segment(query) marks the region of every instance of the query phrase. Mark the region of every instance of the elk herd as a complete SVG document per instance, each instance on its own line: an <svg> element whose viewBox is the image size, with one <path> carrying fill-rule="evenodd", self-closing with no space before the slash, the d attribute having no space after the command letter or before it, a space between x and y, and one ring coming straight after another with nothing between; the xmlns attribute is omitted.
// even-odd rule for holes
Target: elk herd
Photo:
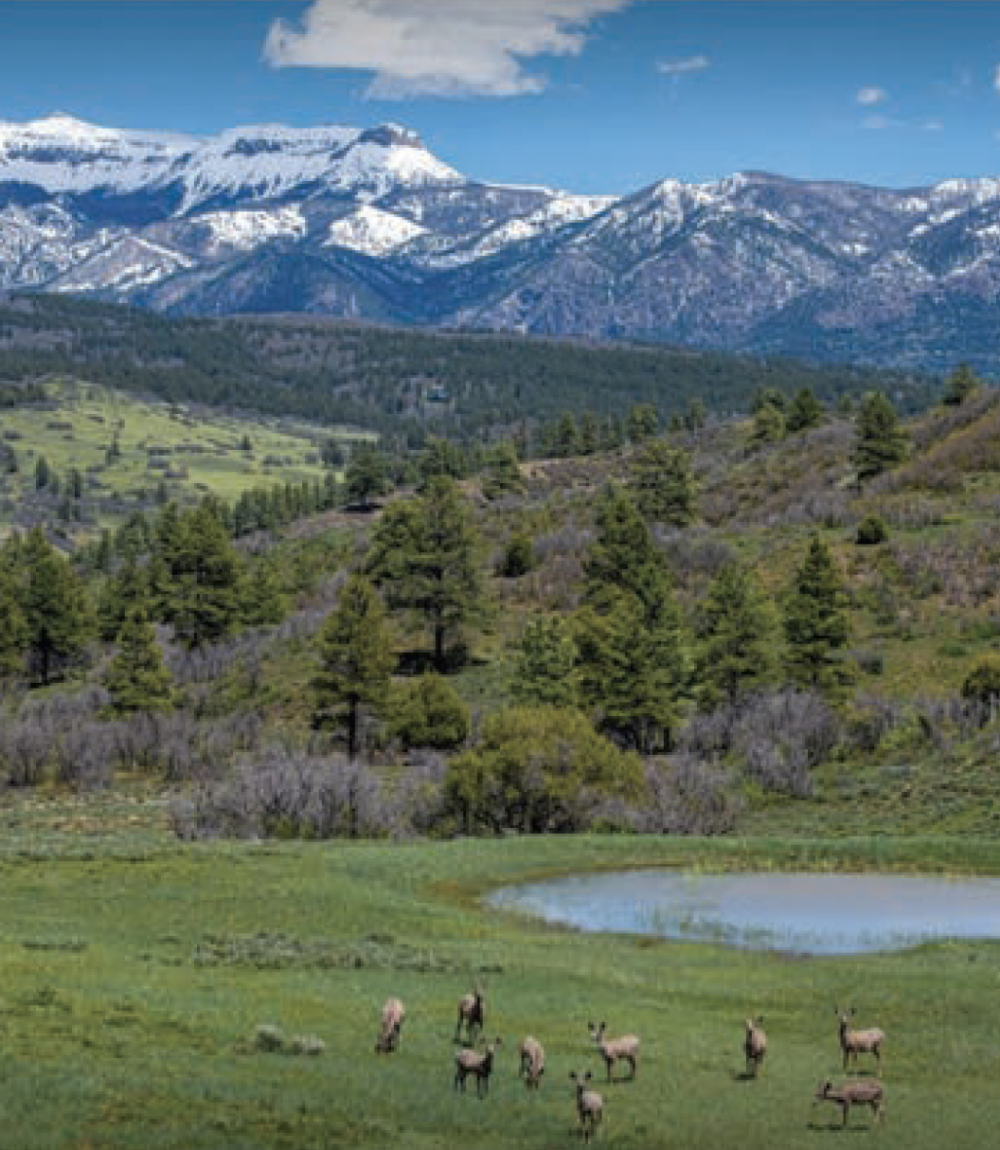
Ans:
<svg viewBox="0 0 1000 1150"><path fill-rule="evenodd" d="M460 1047L455 1054L454 1090L464 1093L468 1076L474 1078L478 1098L487 1096L497 1050L503 1046L500 1036L484 1044L485 1010L484 987L476 985L459 999L454 1043ZM871 1107L874 1122L884 1120L884 1086L877 1077L852 1077L835 1086L830 1079L819 1083L812 1105L828 1100L841 1108L843 1126L847 1125L852 1106ZM857 1065L859 1054L873 1054L880 1074L885 1033L877 1028L853 1030L850 1024L856 1009L845 1010L835 1007L844 1072ZM590 1039L605 1065L607 1084L611 1084L616 1063L625 1063L628 1072L620 1081L636 1078L640 1041L635 1033L609 1039L604 1021L598 1024L588 1023ZM596 1134L604 1115L604 1097L590 1086L593 1075L590 1070L569 1072L574 1089L578 1131L585 1142ZM746 1018L743 1048L746 1062L743 1079L757 1079L769 1048L762 1016ZM399 1049L405 1007L398 997L390 997L383 1005L375 1052L389 1054ZM539 1090L547 1060L542 1045L534 1036L526 1036L518 1046L519 1063L518 1076L529 1090Z"/></svg>

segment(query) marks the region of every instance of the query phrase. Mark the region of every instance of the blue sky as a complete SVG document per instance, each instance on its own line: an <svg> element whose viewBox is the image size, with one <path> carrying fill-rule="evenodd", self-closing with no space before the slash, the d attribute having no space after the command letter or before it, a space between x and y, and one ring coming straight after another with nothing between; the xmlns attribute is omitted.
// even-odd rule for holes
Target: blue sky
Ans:
<svg viewBox="0 0 1000 1150"><path fill-rule="evenodd" d="M848 179L899 187L1000 172L1000 4L961 2L671 2L663 0L326 0L310 3L127 0L115 3L36 1L0 3L0 119L25 120L59 111L111 126L213 133L233 125L258 122L370 124L393 120L415 128L438 156L473 178L545 184L582 192L626 193L662 178L711 179L739 170L763 169L801 177Z"/></svg>

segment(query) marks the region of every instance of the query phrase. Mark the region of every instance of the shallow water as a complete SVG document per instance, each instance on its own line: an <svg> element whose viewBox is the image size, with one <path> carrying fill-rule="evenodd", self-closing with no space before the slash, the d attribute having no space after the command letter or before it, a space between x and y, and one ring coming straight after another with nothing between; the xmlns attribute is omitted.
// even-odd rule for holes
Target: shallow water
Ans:
<svg viewBox="0 0 1000 1150"><path fill-rule="evenodd" d="M755 949L795 951L812 954L843 954L902 949L928 940L1000 938L1000 878L954 878L880 874L762 873L705 874L656 869L577 876L501 889L491 896L488 903L590 931L626 932L693 941L712 941Z"/></svg>

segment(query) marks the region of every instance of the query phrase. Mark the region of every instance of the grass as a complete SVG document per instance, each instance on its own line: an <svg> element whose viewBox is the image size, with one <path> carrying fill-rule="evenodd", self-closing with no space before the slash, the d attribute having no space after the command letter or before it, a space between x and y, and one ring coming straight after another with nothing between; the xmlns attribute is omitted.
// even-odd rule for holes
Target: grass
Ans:
<svg viewBox="0 0 1000 1150"><path fill-rule="evenodd" d="M126 794L92 801L40 800L3 808L0 1030L6 1145L22 1150L327 1150L331 1147L546 1148L577 1145L570 1070L604 1072L586 1034L589 1019L641 1034L642 1051L637 1081L604 1086L606 1121L597 1143L629 1148L822 1146L840 1140L835 1109L809 1110L818 1080L840 1075L834 1004L857 1004L861 1024L887 1030L887 1124L877 1137L884 1148L978 1150L993 1143L995 1083L1000 1067L992 1008L1000 966L1000 946L952 942L863 958L812 959L621 936L587 936L481 908L480 897L493 885L570 871L633 866L896 868L1000 873L1000 841L964 839L716 840L572 837L413 844L177 844L165 828L162 808ZM475 978L487 982L487 1034L504 1038L489 1096L482 1102L452 1090L456 1001ZM763 1013L771 1047L759 1082L742 1082L742 1018ZM404 998L408 1013L399 1053L379 1058L373 1052L381 1003L392 993ZM549 1068L536 1095L516 1081L516 1043L530 1031L546 1045ZM318 1039L326 1048L310 1058L257 1049L260 1027ZM855 1111L850 1130L862 1132L869 1118Z"/></svg>
<svg viewBox="0 0 1000 1150"><path fill-rule="evenodd" d="M9 436L19 459L19 474L2 476L1 495L14 503L33 487L36 461L43 456L63 482L72 467L102 484L95 493L105 498L137 499L140 491L153 493L164 476L163 468L150 469L150 460L164 460L177 476L165 479L171 497L183 500L211 492L222 498L233 499L249 488L323 479L325 471L318 457L321 443L332 438L344 443L372 435L344 428L325 428L299 421L261 416L240 416L138 398L95 385L69 380L50 380L45 385L51 402L43 407L11 408L0 413L0 431ZM106 451L116 437L121 455L108 461ZM251 450L244 450L244 437L250 438Z"/></svg>

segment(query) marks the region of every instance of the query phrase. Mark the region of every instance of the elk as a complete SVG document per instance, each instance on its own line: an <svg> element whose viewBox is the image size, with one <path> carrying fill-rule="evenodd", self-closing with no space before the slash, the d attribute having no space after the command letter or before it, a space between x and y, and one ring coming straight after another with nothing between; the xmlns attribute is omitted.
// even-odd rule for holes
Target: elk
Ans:
<svg viewBox="0 0 1000 1150"><path fill-rule="evenodd" d="M543 1047L535 1038L529 1036L524 1038L519 1047L520 1062L519 1077L524 1077L526 1088L531 1089L538 1089L545 1070L545 1055Z"/></svg>
<svg viewBox="0 0 1000 1150"><path fill-rule="evenodd" d="M603 1099L600 1094L586 1088L586 1084L590 1081L592 1074L588 1071L581 1075L575 1072L570 1072L570 1079L575 1083L576 1097L576 1105L579 1122L580 1135L587 1142L595 1132L602 1119L603 1113Z"/></svg>
<svg viewBox="0 0 1000 1150"><path fill-rule="evenodd" d="M462 996L458 1004L458 1014L454 1042L460 1042L463 1024L465 1025L467 1042L472 1043L484 1027L484 998L482 989L478 984L473 987L472 991Z"/></svg>
<svg viewBox="0 0 1000 1150"><path fill-rule="evenodd" d="M467 1048L458 1051L455 1056L456 1070L453 1089L460 1089L464 1094L466 1077L471 1074L476 1077L476 1089L477 1097L482 1098L488 1091L488 1084L492 1069L495 1050L503 1044L498 1036L494 1042L487 1045L483 1054Z"/></svg>
<svg viewBox="0 0 1000 1150"><path fill-rule="evenodd" d="M839 1038L843 1056L843 1070L848 1071L849 1060L853 1059L856 1066L859 1053L871 1053L875 1055L879 1072L881 1068L881 1048L886 1036L881 1029L875 1028L857 1031L849 1029L849 1020L857 1011L852 1007L849 1012L836 1008L835 1012L839 1018Z"/></svg>
<svg viewBox="0 0 1000 1150"><path fill-rule="evenodd" d="M591 1038L605 1062L608 1082L612 1082L612 1070L615 1062L619 1060L628 1062L630 1067L630 1079L634 1079L636 1075L639 1044L639 1038L632 1033L613 1040L605 1038L606 1024L603 1020L599 1026L595 1026L592 1022L588 1023Z"/></svg>
<svg viewBox="0 0 1000 1150"><path fill-rule="evenodd" d="M882 1083L876 1079L853 1079L845 1082L836 1087L829 1081L819 1083L815 1096L814 1104L821 1101L829 1101L841 1107L842 1113L842 1127L846 1127L851 1107L855 1105L869 1105L872 1109L875 1121L884 1121L884 1088Z"/></svg>
<svg viewBox="0 0 1000 1150"><path fill-rule="evenodd" d="M402 1025L405 1018L405 1008L401 1000L395 997L389 997L383 1006L381 1014L381 1025L380 1032L375 1045L375 1052L389 1054L398 1048Z"/></svg>
<svg viewBox="0 0 1000 1150"><path fill-rule="evenodd" d="M763 1017L759 1015L755 1022L752 1018L745 1019L745 1034L744 1049L746 1061L746 1076L756 1078L767 1051L767 1036L761 1028L763 1021Z"/></svg>

